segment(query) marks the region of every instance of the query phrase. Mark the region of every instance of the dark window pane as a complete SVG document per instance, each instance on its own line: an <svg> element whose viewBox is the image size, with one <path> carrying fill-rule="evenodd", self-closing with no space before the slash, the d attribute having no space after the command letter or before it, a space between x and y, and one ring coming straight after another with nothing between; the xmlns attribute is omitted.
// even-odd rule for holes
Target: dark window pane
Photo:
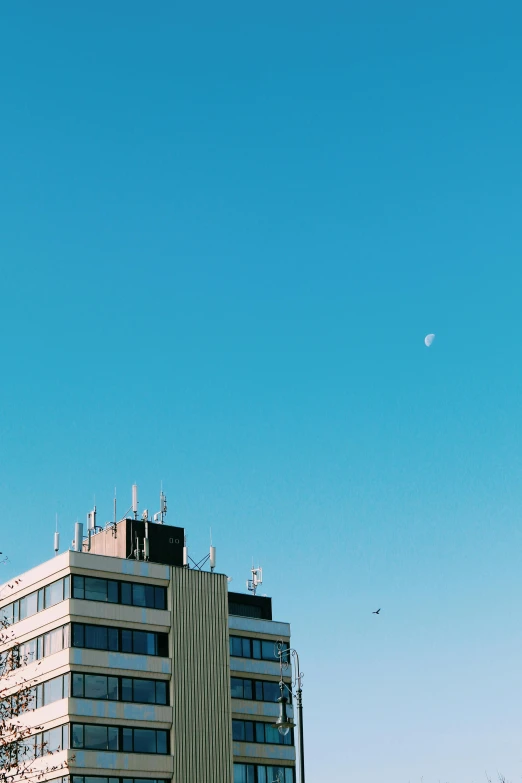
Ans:
<svg viewBox="0 0 522 783"><path fill-rule="evenodd" d="M276 702L281 695L280 688L278 683L270 682L264 682L263 684L264 696L263 701Z"/></svg>
<svg viewBox="0 0 522 783"><path fill-rule="evenodd" d="M285 771L285 783L294 783L294 772L293 768L287 767Z"/></svg>
<svg viewBox="0 0 522 783"><path fill-rule="evenodd" d="M132 702L132 680L129 678L122 678L121 684L122 690L122 701Z"/></svg>
<svg viewBox="0 0 522 783"><path fill-rule="evenodd" d="M108 741L107 746L109 750L119 750L119 731L117 727L108 727Z"/></svg>
<svg viewBox="0 0 522 783"><path fill-rule="evenodd" d="M84 738L83 725L79 724L72 724L72 748L84 748Z"/></svg>
<svg viewBox="0 0 522 783"><path fill-rule="evenodd" d="M243 686L244 680L240 678L231 677L231 698L243 698L243 694L244 690Z"/></svg>
<svg viewBox="0 0 522 783"><path fill-rule="evenodd" d="M242 764L234 764L234 783L247 783L246 770L246 765Z"/></svg>
<svg viewBox="0 0 522 783"><path fill-rule="evenodd" d="M155 609L166 609L166 592L165 588L161 587L155 587Z"/></svg>
<svg viewBox="0 0 522 783"><path fill-rule="evenodd" d="M252 641L253 648L252 657L255 659L260 659L261 657L261 645L260 640L256 639Z"/></svg>
<svg viewBox="0 0 522 783"><path fill-rule="evenodd" d="M107 580L103 579L89 577L85 577L85 599L107 602Z"/></svg>
<svg viewBox="0 0 522 783"><path fill-rule="evenodd" d="M131 583L125 582L120 583L121 593L121 604L132 605L132 588Z"/></svg>
<svg viewBox="0 0 522 783"><path fill-rule="evenodd" d="M244 721L238 720L232 720L232 732L233 740L238 741L244 741L245 735L245 728Z"/></svg>
<svg viewBox="0 0 522 783"><path fill-rule="evenodd" d="M156 733L154 730L144 729L134 729L134 752L141 753L156 753Z"/></svg>
<svg viewBox="0 0 522 783"><path fill-rule="evenodd" d="M84 599L84 577L78 576L73 576L73 598Z"/></svg>
<svg viewBox="0 0 522 783"><path fill-rule="evenodd" d="M84 689L85 698L100 699L107 699L107 677L103 675L91 675L85 674Z"/></svg>
<svg viewBox="0 0 522 783"><path fill-rule="evenodd" d="M284 737L280 733L276 727L270 725L266 725L265 734L266 742L272 744L284 744ZM291 731L286 735L290 741L291 739Z"/></svg>
<svg viewBox="0 0 522 783"><path fill-rule="evenodd" d="M261 701L263 700L263 682L259 681L256 681L255 686L256 691L256 695L255 696L256 700Z"/></svg>
<svg viewBox="0 0 522 783"><path fill-rule="evenodd" d="M242 657L242 639L238 637L230 636L230 655L236 657Z"/></svg>
<svg viewBox="0 0 522 783"><path fill-rule="evenodd" d="M264 728L264 724L260 722L256 722L256 731L255 729L256 736L256 742L260 743L264 743L265 739Z"/></svg>
<svg viewBox="0 0 522 783"><path fill-rule="evenodd" d="M262 641L262 658L265 660L278 660L278 657L276 653L275 647L275 643L271 641Z"/></svg>
<svg viewBox="0 0 522 783"><path fill-rule="evenodd" d="M167 743L167 731L161 730L156 730L156 739L157 747L156 752L159 754L167 754L168 750Z"/></svg>
<svg viewBox="0 0 522 783"><path fill-rule="evenodd" d="M155 684L154 680L148 680L134 679L134 701L144 703L155 703Z"/></svg>
<svg viewBox="0 0 522 783"><path fill-rule="evenodd" d="M92 725L84 725L84 745L86 749L103 750L107 750L107 727L105 726L92 724Z"/></svg>
<svg viewBox="0 0 522 783"><path fill-rule="evenodd" d="M72 693L73 697L83 698L84 694L83 679L83 674L73 674L72 679Z"/></svg>
<svg viewBox="0 0 522 783"><path fill-rule="evenodd" d="M64 600L69 599L70 595L70 578L71 577L67 576L63 578L63 596Z"/></svg>
<svg viewBox="0 0 522 783"><path fill-rule="evenodd" d="M156 637L156 643L157 647L156 654L162 657L168 657L169 652L168 651L168 633L159 633L155 635Z"/></svg>
<svg viewBox="0 0 522 783"><path fill-rule="evenodd" d="M147 632L137 631L133 631L133 652L140 654L147 654Z"/></svg>
<svg viewBox="0 0 522 783"><path fill-rule="evenodd" d="M118 677L108 677L108 684L107 691L108 699L114 701L118 700Z"/></svg>
<svg viewBox="0 0 522 783"><path fill-rule="evenodd" d="M122 733L122 741L123 739L122 747L123 752L132 752L133 748L133 730L130 728L123 728Z"/></svg>
<svg viewBox="0 0 522 783"><path fill-rule="evenodd" d="M254 725L252 721L245 721L245 740L248 742L253 742L254 740Z"/></svg>
<svg viewBox="0 0 522 783"><path fill-rule="evenodd" d="M111 603L118 603L119 599L118 594L118 582L110 580L107 584L108 591L107 596L108 594L108 601Z"/></svg>
<svg viewBox="0 0 522 783"><path fill-rule="evenodd" d="M132 585L133 595L133 605L142 607L153 608L155 604L154 591L154 587L149 585L139 584L137 583Z"/></svg>
<svg viewBox="0 0 522 783"><path fill-rule="evenodd" d="M251 651L250 640L248 639L243 638L242 641L242 656L247 658L251 657Z"/></svg>
<svg viewBox="0 0 522 783"><path fill-rule="evenodd" d="M156 703L158 704L167 705L167 683L163 681L156 681Z"/></svg>
<svg viewBox="0 0 522 783"><path fill-rule="evenodd" d="M105 650L108 648L108 640L107 627L101 626L85 625L85 645L87 648Z"/></svg>
<svg viewBox="0 0 522 783"><path fill-rule="evenodd" d="M114 651L118 651L119 647L118 636L118 628L108 628L108 650Z"/></svg>
<svg viewBox="0 0 522 783"><path fill-rule="evenodd" d="M124 652L133 652L132 643L132 630L122 629L121 632L121 650Z"/></svg>

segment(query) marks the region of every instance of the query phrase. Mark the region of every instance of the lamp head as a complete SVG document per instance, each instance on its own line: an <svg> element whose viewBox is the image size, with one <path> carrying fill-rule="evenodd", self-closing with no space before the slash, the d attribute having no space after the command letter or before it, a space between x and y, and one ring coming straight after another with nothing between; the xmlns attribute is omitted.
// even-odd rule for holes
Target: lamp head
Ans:
<svg viewBox="0 0 522 783"><path fill-rule="evenodd" d="M279 705L279 715L274 725L282 736L286 736L292 727L293 729L295 725L292 719L288 717L287 710L288 698L282 694L277 701Z"/></svg>

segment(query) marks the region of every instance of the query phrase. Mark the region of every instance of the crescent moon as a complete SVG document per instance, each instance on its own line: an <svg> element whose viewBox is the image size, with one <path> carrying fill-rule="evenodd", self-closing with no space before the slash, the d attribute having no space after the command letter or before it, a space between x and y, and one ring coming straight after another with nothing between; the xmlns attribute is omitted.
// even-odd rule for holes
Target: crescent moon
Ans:
<svg viewBox="0 0 522 783"><path fill-rule="evenodd" d="M430 347L432 344L435 338L435 334L431 333L425 337L424 342L426 346L426 347Z"/></svg>

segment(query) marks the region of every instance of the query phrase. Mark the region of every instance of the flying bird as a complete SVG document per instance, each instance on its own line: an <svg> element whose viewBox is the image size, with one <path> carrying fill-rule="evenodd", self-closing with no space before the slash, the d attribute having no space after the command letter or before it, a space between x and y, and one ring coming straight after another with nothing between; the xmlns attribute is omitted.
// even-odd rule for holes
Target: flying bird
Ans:
<svg viewBox="0 0 522 783"><path fill-rule="evenodd" d="M371 612L374 614L378 615L380 613L381 609L380 607L378 610Z"/></svg>

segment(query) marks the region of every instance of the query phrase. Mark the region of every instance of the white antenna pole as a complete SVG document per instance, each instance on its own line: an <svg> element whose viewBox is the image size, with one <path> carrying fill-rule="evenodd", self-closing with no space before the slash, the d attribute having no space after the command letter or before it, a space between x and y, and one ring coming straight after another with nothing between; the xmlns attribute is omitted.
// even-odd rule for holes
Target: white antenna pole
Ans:
<svg viewBox="0 0 522 783"><path fill-rule="evenodd" d="M216 549L212 544L212 530L210 527L210 544L209 563L211 571L212 572L214 571L216 564Z"/></svg>
<svg viewBox="0 0 522 783"><path fill-rule="evenodd" d="M137 484L133 484L132 487L132 509L134 514L134 518L137 519L138 513L138 488Z"/></svg>
<svg viewBox="0 0 522 783"><path fill-rule="evenodd" d="M56 512L56 527L54 535L54 547L55 557L58 553L59 549L59 542L58 521L58 515Z"/></svg>
<svg viewBox="0 0 522 783"><path fill-rule="evenodd" d="M117 520L117 503L116 492L116 488L115 486L114 493L114 524L116 524Z"/></svg>

